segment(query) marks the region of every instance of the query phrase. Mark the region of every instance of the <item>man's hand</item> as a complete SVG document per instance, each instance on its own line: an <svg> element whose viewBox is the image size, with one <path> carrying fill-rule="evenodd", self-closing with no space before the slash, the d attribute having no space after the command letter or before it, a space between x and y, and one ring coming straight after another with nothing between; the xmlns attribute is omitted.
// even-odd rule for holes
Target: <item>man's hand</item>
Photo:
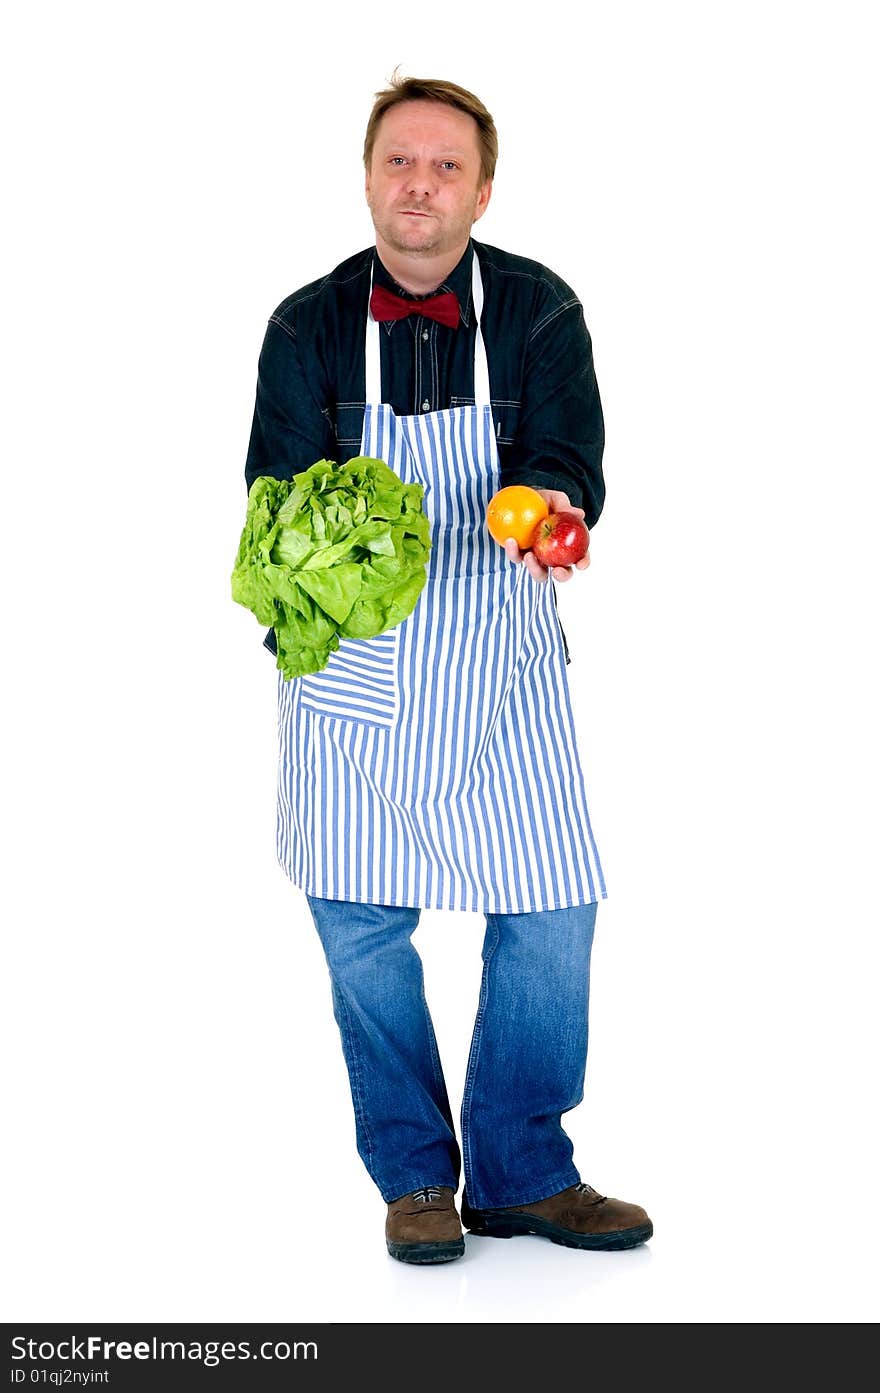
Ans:
<svg viewBox="0 0 880 1393"><path fill-rule="evenodd" d="M508 538L504 545L508 559L517 563L524 563L527 569L534 579L540 583L546 582L550 573L555 581L564 582L571 578L575 569L585 570L590 565L590 555L589 548L583 558L572 567L556 566L548 569L540 564L530 550L523 554L514 539ZM581 508L573 506L564 492L555 490L535 489L547 502L551 512L570 511L584 519L585 511Z"/></svg>

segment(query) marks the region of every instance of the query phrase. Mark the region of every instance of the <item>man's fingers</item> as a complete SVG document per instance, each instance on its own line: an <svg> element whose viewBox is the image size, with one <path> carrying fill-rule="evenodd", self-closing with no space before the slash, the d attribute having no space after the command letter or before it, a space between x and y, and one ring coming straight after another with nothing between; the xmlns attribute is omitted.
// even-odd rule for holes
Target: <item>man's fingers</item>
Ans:
<svg viewBox="0 0 880 1393"><path fill-rule="evenodd" d="M567 494L563 491L540 488L536 490L547 502L552 512L567 511L573 512L581 517L585 517L585 510L571 503Z"/></svg>
<svg viewBox="0 0 880 1393"><path fill-rule="evenodd" d="M589 550L584 557L575 564L575 568L559 566L545 569L530 550L522 552L514 538L506 538L504 545L505 553L510 561L519 564L524 564L534 580L540 583L546 582L549 577L560 583L564 583L572 578L575 569L583 570L591 564Z"/></svg>

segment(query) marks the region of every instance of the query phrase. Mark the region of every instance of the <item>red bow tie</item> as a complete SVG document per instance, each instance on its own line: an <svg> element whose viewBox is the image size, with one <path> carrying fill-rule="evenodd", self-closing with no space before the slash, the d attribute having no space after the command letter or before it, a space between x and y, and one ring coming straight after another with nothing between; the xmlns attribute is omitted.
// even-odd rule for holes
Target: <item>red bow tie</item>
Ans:
<svg viewBox="0 0 880 1393"><path fill-rule="evenodd" d="M413 314L420 314L433 319L451 328L457 328L459 323L459 304L457 296L452 292L445 292L423 299L405 299L379 286L375 286L372 291L370 302L370 309L374 319L378 321L398 320Z"/></svg>

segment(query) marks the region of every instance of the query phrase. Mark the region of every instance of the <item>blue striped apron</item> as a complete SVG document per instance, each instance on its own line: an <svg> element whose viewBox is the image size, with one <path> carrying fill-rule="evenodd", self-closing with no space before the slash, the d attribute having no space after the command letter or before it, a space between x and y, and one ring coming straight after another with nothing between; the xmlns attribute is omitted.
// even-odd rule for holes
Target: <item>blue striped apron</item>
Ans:
<svg viewBox="0 0 880 1393"><path fill-rule="evenodd" d="M381 402L379 326L368 313L366 332L366 403L361 454L385 460L403 481L422 483L432 542L425 586L411 615L394 629L369 640L343 638L321 672L279 682L278 858L289 879L313 897L434 909L513 913L562 908L605 898L605 884L589 816L551 580L539 584L490 537L485 522L488 502L500 486L500 467L490 404L488 366L480 325L482 287L477 256L473 257L473 292L476 320L475 405L403 417Z"/></svg>

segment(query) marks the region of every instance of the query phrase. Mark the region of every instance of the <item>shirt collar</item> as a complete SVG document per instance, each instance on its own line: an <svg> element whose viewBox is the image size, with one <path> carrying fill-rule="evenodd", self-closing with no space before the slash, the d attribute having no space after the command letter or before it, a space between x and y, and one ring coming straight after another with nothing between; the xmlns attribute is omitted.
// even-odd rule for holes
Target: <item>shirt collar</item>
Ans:
<svg viewBox="0 0 880 1393"><path fill-rule="evenodd" d="M469 239L468 244L461 259L441 284L426 295L416 296L406 290L397 283L384 266L374 247L373 254L373 283L381 285L389 291L409 300L417 300L440 292L453 291L458 298L461 319L465 326L469 326L472 310L471 284L472 270L472 259L474 254L473 241ZM394 321L388 321L386 327L390 330Z"/></svg>

